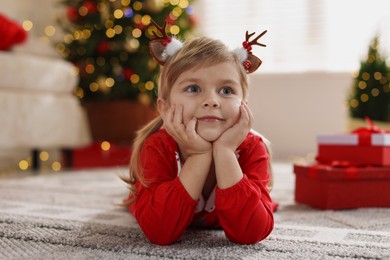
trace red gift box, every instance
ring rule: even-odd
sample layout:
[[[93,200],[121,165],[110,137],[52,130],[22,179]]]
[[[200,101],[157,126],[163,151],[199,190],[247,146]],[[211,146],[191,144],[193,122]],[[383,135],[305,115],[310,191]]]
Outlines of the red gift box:
[[[65,167],[70,167],[75,169],[82,168],[108,167],[117,166],[128,166],[130,161],[131,153],[131,149],[129,145],[117,145],[112,143],[106,142],[99,142],[93,143],[87,146],[70,150],[64,151],[64,163]]]
[[[296,176],[295,191],[295,201],[301,203],[322,209],[345,209],[367,207],[390,207],[390,167],[334,167],[327,165],[315,164],[310,166],[298,165],[294,165],[294,172]]]
[[[324,163],[331,163],[334,161],[341,161],[348,162],[354,165],[369,165],[390,166],[390,134],[370,134],[370,143],[364,143],[359,140],[359,136],[356,134],[345,134],[343,135],[320,135],[317,137],[318,147],[318,152],[317,161]]]
[[[377,127],[368,119],[365,119],[370,126],[357,129],[350,134],[330,135],[321,135],[317,136],[318,152],[317,161],[321,163],[330,164],[341,164],[345,165],[348,164],[358,166],[376,165],[381,166],[390,166],[390,133],[387,133],[383,130]]]

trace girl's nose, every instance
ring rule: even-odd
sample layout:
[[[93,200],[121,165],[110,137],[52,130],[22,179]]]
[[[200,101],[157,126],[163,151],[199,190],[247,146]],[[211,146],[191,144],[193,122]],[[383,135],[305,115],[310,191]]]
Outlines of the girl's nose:
[[[220,105],[218,100],[214,97],[208,96],[210,97],[207,97],[204,101],[202,105],[205,108],[218,108]]]

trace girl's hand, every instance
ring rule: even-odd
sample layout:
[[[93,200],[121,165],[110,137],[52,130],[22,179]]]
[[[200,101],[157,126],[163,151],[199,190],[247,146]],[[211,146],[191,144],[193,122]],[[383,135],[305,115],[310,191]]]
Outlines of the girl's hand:
[[[195,118],[191,119],[185,127],[183,120],[183,105],[172,105],[166,114],[163,119],[165,129],[174,139],[178,143],[179,147],[185,158],[192,155],[201,154],[207,153],[212,151],[212,144],[204,139],[198,135],[196,131],[196,127],[197,119]]]
[[[238,147],[244,140],[251,129],[254,121],[252,113],[249,108],[245,101],[241,103],[240,110],[240,117],[237,123],[230,128],[225,131],[214,143],[214,148],[226,148],[230,150],[235,151]]]

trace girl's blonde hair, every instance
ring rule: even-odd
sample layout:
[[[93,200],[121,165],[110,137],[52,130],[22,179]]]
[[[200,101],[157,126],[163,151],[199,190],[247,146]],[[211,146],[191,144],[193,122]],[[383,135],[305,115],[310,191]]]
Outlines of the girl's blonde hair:
[[[235,54],[228,49],[221,41],[204,37],[200,37],[185,43],[181,49],[173,56],[166,61],[160,72],[158,88],[158,98],[169,102],[170,91],[173,85],[181,74],[189,70],[203,66],[210,66],[225,62],[232,62],[236,67],[239,73],[240,81],[243,90],[244,100],[247,96],[248,92],[248,82],[247,75],[241,63]],[[132,147],[132,155],[130,161],[130,178],[121,178],[130,185],[130,190],[133,195],[126,204],[131,204],[135,199],[137,195],[136,181],[139,181],[141,185],[147,186],[147,182],[143,175],[143,171],[140,160],[141,149],[147,137],[161,128],[163,124],[163,119],[159,116],[138,131]]]

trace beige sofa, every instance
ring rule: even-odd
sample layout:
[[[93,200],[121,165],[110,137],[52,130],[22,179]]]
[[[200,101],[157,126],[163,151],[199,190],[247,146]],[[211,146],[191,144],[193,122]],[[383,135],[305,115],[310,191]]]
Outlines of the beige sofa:
[[[8,150],[23,149],[58,149],[82,146],[91,142],[84,113],[78,99],[72,93],[77,84],[77,76],[73,65],[60,57],[50,45],[44,43],[33,37],[29,37],[28,41],[23,44],[15,46],[9,51],[0,51],[0,149],[3,153]]]

